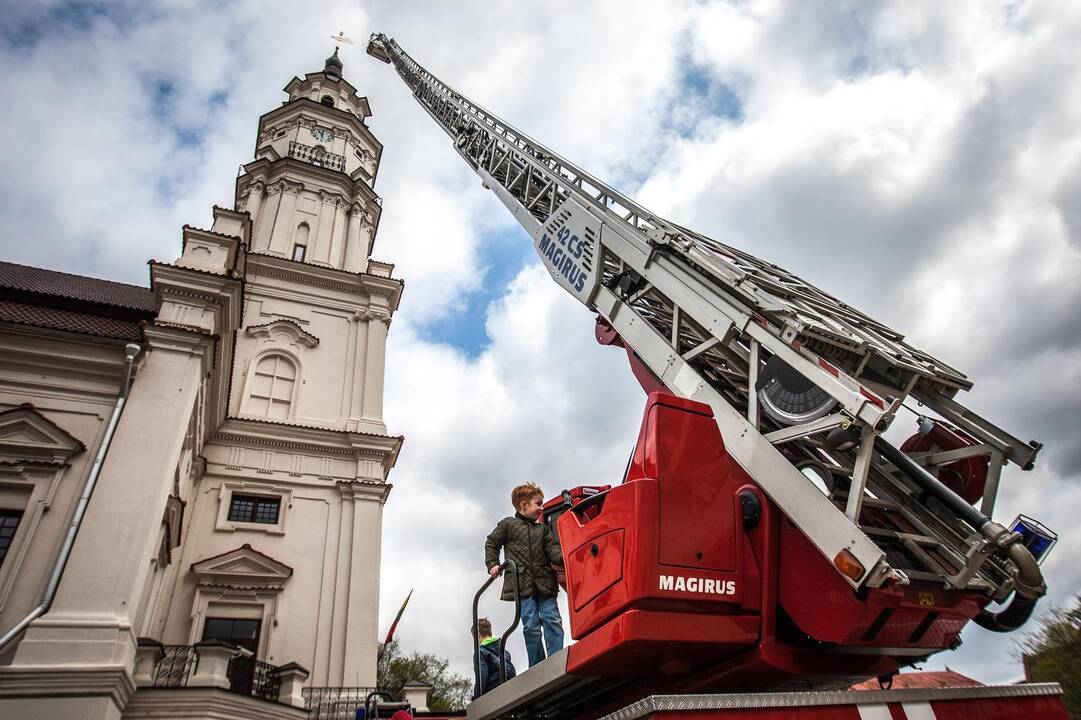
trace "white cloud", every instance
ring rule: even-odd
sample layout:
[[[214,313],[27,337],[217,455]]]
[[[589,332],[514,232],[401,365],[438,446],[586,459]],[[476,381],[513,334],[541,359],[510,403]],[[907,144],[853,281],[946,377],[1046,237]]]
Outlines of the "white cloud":
[[[389,349],[386,397],[411,400],[387,402],[387,425],[406,434],[406,446],[392,475],[396,485],[385,513],[383,608],[392,611],[411,586],[418,588],[400,632],[404,645],[448,654],[460,672],[469,672],[469,645],[462,631],[469,628],[472,597],[484,580],[483,539],[499,519],[510,514],[510,488],[527,480],[539,483],[550,496],[572,486],[618,483],[636,434],[643,397],[626,369],[625,354],[592,341],[592,319],[570,297],[558,292],[546,273],[536,264],[523,270],[487,318],[493,345],[473,361],[451,347],[431,345],[395,327]],[[482,610],[505,624],[509,623],[509,611],[492,589]],[[510,646],[514,657],[524,659],[524,649],[517,635]]]
[[[789,268],[909,334],[912,341],[973,375],[972,407],[1018,434],[1047,441],[1037,472],[1007,474],[999,516],[1028,510],[1064,533],[1047,567],[1055,601],[1081,589],[1081,577],[1070,562],[1081,542],[1071,516],[1077,512],[1081,361],[1081,130],[1079,12],[1058,3],[791,3],[564,2],[536,7],[487,3],[276,3],[124,5],[73,15],[70,6],[24,4],[8,13],[0,49],[9,84],[0,134],[0,213],[4,259],[143,283],[146,257],[175,258],[181,223],[207,224],[210,204],[230,205],[237,165],[250,159],[257,116],[277,106],[291,76],[320,69],[332,33],[342,28],[360,44],[343,50],[346,77],[372,101],[371,128],[386,146],[377,189],[385,198],[375,256],[395,263],[408,285],[390,336],[386,400],[389,427],[407,436],[386,514],[382,593],[384,629],[410,586],[418,589],[400,630],[407,648],[440,653],[468,673],[468,602],[482,579],[480,549],[484,534],[507,510],[507,490],[521,479],[538,479],[551,493],[567,485],[618,482],[634,437],[643,400],[619,351],[594,345],[591,317],[533,266],[523,268],[487,312],[491,346],[475,357],[426,340],[425,328],[454,316],[489,282],[490,236],[512,229],[500,205],[484,191],[391,69],[362,54],[368,31],[386,31],[444,80],[601,177],[634,191],[649,208]],[[963,649],[943,661],[983,679],[1013,679],[1020,671],[1005,658],[1006,639],[972,628]],[[738,114],[679,83],[690,68],[736,94]],[[161,81],[172,89],[156,110],[152,89]],[[195,145],[180,141],[186,131],[200,133]]]

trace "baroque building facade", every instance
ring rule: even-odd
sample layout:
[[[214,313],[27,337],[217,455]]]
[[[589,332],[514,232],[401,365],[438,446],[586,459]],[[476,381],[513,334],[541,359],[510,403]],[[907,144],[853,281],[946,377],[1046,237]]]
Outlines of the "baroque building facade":
[[[0,527],[0,718],[88,718],[193,717],[235,717],[296,717],[311,688],[375,687],[381,519],[402,438],[388,433],[382,418],[386,334],[404,288],[390,265],[370,257],[382,205],[374,187],[382,146],[366,125],[369,104],[345,78],[336,51],[322,71],[289,82],[286,103],[260,117],[254,160],[242,167],[233,209],[214,207],[212,228],[183,227],[181,256],[172,262],[150,262],[150,289],[0,262]],[[253,711],[235,690],[247,667],[247,691],[272,702]]]

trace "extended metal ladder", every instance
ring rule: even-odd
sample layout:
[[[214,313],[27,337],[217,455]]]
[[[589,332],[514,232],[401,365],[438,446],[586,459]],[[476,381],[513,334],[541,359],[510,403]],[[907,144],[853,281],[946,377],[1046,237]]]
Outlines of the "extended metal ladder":
[[[450,88],[411,58],[395,41],[377,33],[371,37],[367,53],[394,66],[421,105],[454,141],[455,148],[530,234],[539,255],[555,281],[609,323],[622,340],[672,392],[711,405],[729,452],[828,560],[833,561],[854,587],[918,578],[933,580],[951,588],[978,589],[1000,600],[1012,590],[1012,573],[998,543],[983,537],[976,526],[928,501],[898,469],[874,450],[877,436],[887,429],[905,398],[911,397],[980,441],[974,447],[920,460],[928,468],[975,454],[989,455],[990,467],[982,509],[990,517],[1002,465],[1008,461],[1030,470],[1040,445],[1021,441],[958,404],[952,397],[972,385],[962,373],[905,342],[902,335],[783,269],[661,218]],[[788,424],[760,412],[760,374],[773,357],[814,385],[820,398],[833,404],[827,414]],[[845,482],[828,496],[796,468],[797,457],[820,462]],[[856,447],[840,450],[824,442],[826,432],[852,427]]]

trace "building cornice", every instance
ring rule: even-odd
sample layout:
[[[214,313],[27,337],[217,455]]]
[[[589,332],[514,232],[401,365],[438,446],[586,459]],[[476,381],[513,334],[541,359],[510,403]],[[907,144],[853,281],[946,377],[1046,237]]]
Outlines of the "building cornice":
[[[208,334],[200,328],[183,326],[166,322],[146,326],[143,330],[151,351],[162,349],[185,352],[195,355],[207,356],[209,347],[218,338]]]
[[[32,666],[9,665],[0,668],[0,697],[8,698],[23,697],[108,697],[120,708],[124,708],[135,691],[135,686],[129,671],[123,665],[96,667],[61,666],[48,668]]]
[[[371,143],[377,149],[376,158],[376,168],[383,148],[382,144],[374,135],[371,130],[356,116],[344,110],[326,105],[308,98],[301,97],[286,103],[260,116],[257,126],[262,127],[267,122],[271,122],[295,114],[300,114],[306,111],[319,115],[324,114],[337,120],[345,122],[362,137]]]
[[[360,96],[358,89],[343,77],[336,80],[330,79],[323,70],[318,72],[306,73],[303,79],[296,75],[283,89],[283,91],[291,94],[293,89],[299,84],[310,81],[317,78],[327,83],[334,85],[341,85],[353,95],[359,101],[363,102],[363,108],[365,117],[371,116],[371,111],[366,96]]]
[[[151,287],[157,293],[169,293],[183,295],[187,297],[196,297],[215,302],[225,299],[236,299],[240,297],[240,289],[242,278],[229,276],[214,271],[198,268],[187,267],[150,259],[151,275]]]
[[[404,436],[394,436],[338,430],[270,421],[230,417],[226,419],[210,442],[239,444],[261,448],[271,447],[283,450],[339,455],[344,457],[378,459],[388,468],[393,466],[404,440]]]
[[[250,183],[260,182],[269,187],[282,180],[296,182],[295,178],[305,178],[339,187],[350,200],[364,200],[369,205],[380,208],[382,199],[369,185],[361,180],[357,180],[342,172],[319,166],[291,157],[283,157],[272,160],[264,157],[252,161],[242,166],[245,172],[237,178],[235,196],[239,201]],[[300,188],[306,187],[300,182]]]
[[[8,328],[0,324],[5,336],[4,352],[0,357],[0,367],[9,372],[17,368],[33,368],[33,373],[25,373],[25,378],[19,382],[20,386],[34,388],[35,394],[45,397],[77,397],[111,404],[115,399],[118,373],[123,363],[125,341],[106,339],[51,330],[16,326]],[[57,385],[50,377],[60,376],[66,380],[63,385]]]
[[[338,481],[337,486],[342,499],[368,499],[375,500],[384,504],[394,486],[390,483],[359,480],[347,482]]]
[[[386,298],[390,311],[394,312],[397,308],[404,285],[401,279],[385,277],[367,272],[358,273],[293,261],[289,259],[267,254],[252,252],[247,255],[247,272],[290,281],[306,285],[344,291],[353,294],[382,297]]]
[[[209,687],[161,688],[151,687],[142,687],[136,692],[129,705],[125,707],[124,718],[132,720],[148,720],[152,718],[178,717],[191,718],[242,718],[257,717],[261,720],[307,720],[309,714],[303,709],[248,695],[242,695],[222,689]]]

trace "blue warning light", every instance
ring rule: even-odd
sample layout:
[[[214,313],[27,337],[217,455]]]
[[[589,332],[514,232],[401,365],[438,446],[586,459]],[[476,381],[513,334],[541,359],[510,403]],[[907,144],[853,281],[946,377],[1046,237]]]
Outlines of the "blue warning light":
[[[1030,551],[1037,562],[1042,562],[1057,541],[1057,534],[1034,519],[1023,515],[1018,515],[1010,525],[1010,530],[1021,535],[1021,543]]]

